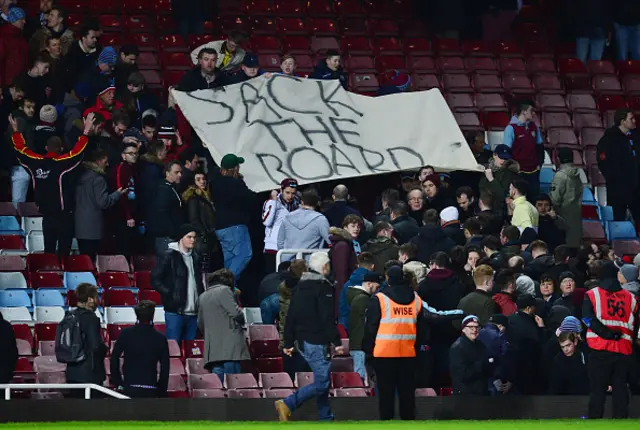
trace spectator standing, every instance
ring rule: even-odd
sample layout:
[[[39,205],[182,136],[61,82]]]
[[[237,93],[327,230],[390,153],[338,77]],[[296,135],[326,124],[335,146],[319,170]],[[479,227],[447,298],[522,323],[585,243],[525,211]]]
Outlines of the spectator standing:
[[[582,229],[581,214],[583,185],[579,175],[579,171],[573,164],[573,151],[567,148],[560,148],[558,155],[560,163],[560,168],[554,176],[551,188],[550,196],[554,207],[557,211],[558,215],[566,221],[568,225],[566,244],[573,248],[579,247],[583,234]]]
[[[440,221],[436,209],[429,209],[425,214],[425,223],[419,230],[417,235],[412,238],[410,242],[417,246],[418,252],[416,259],[426,264],[429,263],[431,256],[437,252],[448,252],[455,247],[455,242],[445,234],[440,225]]]
[[[336,297],[339,297],[344,285],[357,266],[357,257],[360,247],[356,239],[360,231],[362,221],[360,217],[356,215],[348,215],[343,222],[344,228],[339,228],[331,227],[329,230],[331,249],[329,254],[331,262],[332,272],[336,282]],[[336,308],[340,304],[336,301]]]
[[[350,318],[350,306],[347,294],[351,286],[363,285],[364,277],[369,274],[374,273],[375,264],[372,254],[364,252],[357,256],[358,266],[351,274],[347,282],[345,282],[339,296],[339,314],[338,321],[348,332],[349,328]]]
[[[154,289],[161,294],[165,311],[166,329],[167,338],[176,340],[180,346],[182,341],[195,339],[197,326],[198,304],[198,297],[204,292],[201,262],[198,254],[194,251],[196,240],[196,232],[194,227],[188,224],[181,225],[176,236],[179,241],[170,243],[167,249],[159,257],[158,263],[151,273],[151,283]]]
[[[549,274],[543,274],[540,279],[539,293],[538,297],[542,298],[544,302],[544,308],[537,311],[544,318],[546,318],[551,310],[555,302],[559,296],[557,292],[556,283],[557,285],[556,279]]]
[[[177,86],[177,90],[186,92],[195,91],[201,89],[207,89],[220,87],[223,83],[222,79],[217,79],[221,76],[217,71],[216,64],[219,57],[218,53],[215,49],[209,48],[203,48],[198,51],[197,58],[198,64],[184,75]]]
[[[539,214],[538,237],[548,245],[549,251],[553,252],[557,247],[565,244],[568,231],[570,227],[569,223],[561,216],[559,216],[551,202],[551,198],[545,194],[541,194],[535,198],[535,206]],[[578,200],[580,212],[579,217],[577,221],[579,225],[580,235],[577,239],[578,247],[582,238],[581,200],[582,194]],[[583,187],[579,180],[581,189]]]
[[[425,196],[423,190],[419,188],[414,188],[409,190],[407,194],[407,201],[409,208],[408,214],[410,218],[414,219],[414,220],[418,226],[422,226],[423,222],[424,214],[427,209],[425,205]]]
[[[280,312],[280,296],[279,291],[280,285],[290,277],[290,273],[289,269],[291,265],[291,261],[284,261],[279,264],[276,272],[267,274],[260,283],[258,291],[258,298],[260,305],[261,316],[263,324],[275,324]]]
[[[243,327],[245,323],[244,315],[238,305],[233,291],[235,283],[234,274],[229,269],[221,269],[210,275],[208,286],[199,299],[198,308],[198,327],[205,335],[205,351],[203,351],[205,367],[218,376],[223,384],[225,374],[234,374],[241,373],[240,361],[251,359],[244,336]]]
[[[42,54],[38,54],[34,59],[29,70],[23,75],[27,86],[26,93],[26,97],[36,102],[36,110],[39,111],[43,105],[45,105],[53,100],[52,93],[52,89],[53,85],[50,78],[50,64],[48,59]]]
[[[528,395],[535,394],[538,390],[540,382],[538,378],[538,372],[542,346],[544,322],[536,313],[536,300],[533,295],[523,294],[518,296],[517,302],[518,312],[509,316],[509,340],[514,350],[515,369],[514,384],[517,392]]]
[[[106,377],[104,362],[108,349],[102,339],[100,321],[95,312],[99,304],[98,290],[96,286],[86,283],[81,283],[76,289],[75,293],[77,298],[77,309],[68,312],[73,312],[82,335],[83,348],[86,358],[82,361],[78,363],[67,363],[66,373],[67,383],[86,383],[102,385]],[[82,392],[76,392],[76,394],[85,394]]]
[[[132,142],[124,143],[121,158],[121,162],[109,171],[109,184],[111,189],[126,189],[126,193],[123,193],[112,210],[111,218],[113,221],[116,240],[116,245],[117,253],[128,257],[132,255],[135,247],[136,227],[140,222],[139,212],[142,208],[138,207],[138,188],[140,184],[137,163],[139,154],[139,150],[137,144]]]
[[[281,57],[281,64],[280,62],[281,73],[286,76],[295,76],[296,67],[297,67],[296,59],[293,55],[289,54],[285,54],[285,55]]]
[[[325,57],[318,63],[309,77],[309,78],[323,80],[338,80],[342,87],[346,90],[348,89],[348,77],[341,65],[341,57],[339,52],[335,50],[327,50]]]
[[[496,147],[488,167],[485,171],[485,177],[481,178],[479,184],[479,188],[481,192],[489,193],[494,199],[496,215],[501,217],[507,213],[504,199],[509,196],[509,188],[514,179],[516,179],[520,173],[520,166],[518,162],[513,159],[511,149],[508,145],[501,144]]]
[[[299,351],[314,373],[313,383],[301,388],[285,399],[276,401],[275,405],[280,421],[288,421],[291,413],[308,400],[315,397],[317,401],[320,420],[329,421],[334,419],[328,399],[330,384],[330,364],[329,345],[334,344],[336,355],[344,352],[339,333],[335,324],[334,311],[333,284],[325,277],[331,273],[329,256],[324,252],[316,252],[309,257],[309,271],[303,274],[289,305],[284,332],[284,343],[283,352],[290,357],[293,355],[295,341]]]
[[[31,56],[34,57],[43,51],[47,49],[47,43],[50,38],[58,39],[60,43],[61,54],[64,56],[68,53],[74,41],[74,35],[72,31],[65,26],[66,12],[59,6],[55,6],[46,14],[46,24],[37,30],[29,40]]]
[[[462,246],[466,243],[465,233],[463,232],[461,224],[459,220],[459,212],[457,208],[452,206],[448,206],[440,211],[440,219],[442,230],[446,236],[453,240],[454,244]]]
[[[315,190],[311,189],[302,193],[300,207],[284,217],[278,233],[278,250],[287,249],[316,249],[323,248],[325,243],[330,243],[329,232],[330,227],[328,221],[325,216],[320,213],[316,212],[319,202],[319,196]]]
[[[611,25],[610,7],[605,0],[589,0],[585,1],[573,0],[569,0],[564,4],[571,22],[569,23],[573,30],[576,42],[576,57],[586,65],[588,60],[593,60],[597,61],[601,60],[605,48],[607,36]]]
[[[87,161],[83,163],[84,171],[80,176],[75,191],[75,235],[78,240],[80,254],[88,255],[94,262],[100,247],[103,234],[103,212],[116,205],[122,196],[128,192],[128,188],[119,188],[115,191],[109,193],[105,173],[108,163],[107,152],[96,150],[88,156]]]
[[[520,171],[520,176],[527,182],[530,199],[539,193],[540,185],[539,177],[540,173],[540,167],[544,160],[544,155],[543,138],[534,120],[535,115],[533,103],[529,101],[518,102],[516,113],[512,118],[509,124],[505,129],[503,143],[512,150],[513,159],[519,163]]]
[[[292,178],[286,178],[281,182],[279,192],[272,192],[271,198],[263,204],[262,215],[262,222],[265,227],[264,254],[265,269],[268,274],[275,269],[276,263],[276,256],[278,249],[278,235],[284,219],[288,214],[296,210],[300,207],[300,200],[297,194],[298,190],[298,181]]]
[[[521,232],[528,227],[534,228],[537,233],[539,222],[539,214],[535,206],[534,206],[527,200],[528,192],[528,185],[525,180],[518,178],[513,181],[509,189],[510,199],[508,199],[508,205],[512,208],[513,214],[511,222],[512,225],[517,227]]]
[[[143,220],[147,220],[152,213],[153,207],[152,207],[157,186],[164,179],[165,173],[165,161],[167,157],[167,151],[162,142],[157,140],[150,143],[147,147],[148,152],[139,157],[139,167],[138,167],[140,179],[139,194],[139,206]]]
[[[150,237],[154,239],[155,252],[158,256],[162,255],[167,249],[167,245],[171,242],[171,238],[181,238],[185,235],[179,236],[180,227],[184,222],[183,202],[175,187],[179,184],[181,179],[181,167],[179,162],[175,161],[170,161],[165,168],[165,180],[157,184],[155,195],[152,201],[152,209],[148,214],[146,220]]]
[[[543,275],[550,272],[554,266],[554,258],[548,252],[548,248],[545,242],[537,240],[531,243],[530,248],[533,259],[527,266],[525,269],[525,273],[535,281],[539,281]]]
[[[247,36],[239,31],[231,31],[227,39],[209,42],[194,49],[191,53],[191,58],[194,65],[198,65],[199,55],[202,49],[212,49],[220,55],[216,60],[215,68],[223,72],[229,73],[240,68],[243,63],[246,53],[240,46]]]
[[[0,384],[8,384],[12,380],[18,359],[18,352],[15,335],[11,323],[4,319],[0,312]]]
[[[4,133],[8,126],[8,115],[19,106],[16,105],[24,98],[26,83],[24,77],[17,77],[10,83],[1,90],[2,97],[0,97],[0,133]]]
[[[512,381],[513,377],[513,366],[507,334],[507,330],[509,322],[506,316],[502,314],[496,314],[491,317],[489,322],[481,328],[479,335],[477,340],[485,346],[485,359],[493,358],[495,366],[493,374],[488,379],[488,390],[491,395],[506,394],[512,389],[513,385]]]
[[[589,357],[589,367],[590,393],[588,418],[602,418],[604,414],[604,406],[608,387],[612,386],[613,398],[613,418],[627,418],[629,397],[627,383],[632,362],[633,344],[638,335],[638,302],[632,294],[621,287],[617,279],[617,269],[612,262],[604,262],[600,269],[600,284],[586,293],[583,308],[583,320],[588,327],[586,341],[592,351]]]
[[[224,85],[229,85],[244,82],[250,79],[254,78],[260,74],[259,58],[255,54],[249,53],[245,53],[240,70],[233,72],[228,72],[223,75],[221,79]]]
[[[23,36],[23,31],[26,16],[24,11],[17,7],[12,7],[7,14],[7,20],[8,24],[0,26],[0,87],[9,86],[15,77],[27,71],[29,63],[29,47],[27,42]]]
[[[577,348],[578,344],[579,335],[571,332],[561,332],[557,338],[561,351],[554,358],[551,376],[550,395],[569,395],[580,396],[589,394],[589,382],[587,357],[584,352]]]
[[[382,210],[376,213],[376,216],[374,222],[376,223],[380,221],[390,222],[391,210],[391,206],[401,199],[400,198],[398,190],[392,188],[383,190],[380,197],[380,201]]]
[[[58,138],[51,138],[47,144],[47,154],[43,156],[35,153],[26,147],[26,143],[22,134],[17,132],[17,125],[11,117],[10,121],[13,129],[12,141],[20,162],[29,170],[34,178],[35,200],[43,217],[43,231],[46,253],[57,253],[61,256],[69,255],[73,236],[73,212],[75,200],[75,183],[77,178],[71,172],[76,169],[84,157],[84,151],[87,145],[89,136],[99,133],[103,123],[103,119],[99,115],[91,114],[84,119],[84,131],[71,151],[62,154],[62,141]],[[50,172],[47,176],[38,172]]]
[[[196,172],[195,177],[195,183],[182,193],[182,198],[187,210],[187,221],[196,228],[198,239],[196,245],[196,249],[202,260],[203,271],[206,273],[211,272],[213,267],[217,269],[218,259],[215,255],[218,250],[218,243],[215,230],[215,209],[211,197],[205,172]]]
[[[559,288],[562,295],[552,304],[555,306],[561,305],[567,308],[573,316],[580,318],[582,309],[574,304],[574,299],[573,295],[576,289],[575,275],[569,271],[560,274],[559,279]]]
[[[53,0],[40,0],[39,5],[39,13],[33,16],[26,19],[25,30],[25,36],[27,39],[31,38],[34,33],[39,29],[45,27],[47,24],[47,19],[48,15],[52,9]]]
[[[181,194],[191,186],[195,184],[195,173],[199,165],[199,157],[192,148],[186,148],[179,151],[178,159],[182,166],[182,178],[178,190]]]
[[[399,248],[393,236],[394,230],[392,226],[386,221],[379,221],[375,226],[376,237],[368,240],[362,247],[363,252],[368,252],[373,255],[375,272],[382,275],[383,273],[384,264],[390,260],[394,260],[398,258],[398,250]]]
[[[134,326],[123,329],[115,343],[111,356],[111,378],[113,385],[120,388],[125,395],[133,398],[166,397],[168,385],[170,366],[170,359],[167,338],[153,327],[153,320],[156,306],[154,302],[147,300],[141,300],[135,307],[137,322]],[[122,367],[123,372],[120,371],[120,359],[124,354],[124,360]]]
[[[515,300],[515,276],[509,269],[502,269],[495,275],[495,286],[498,291],[493,297],[495,303],[498,311],[501,315],[508,316],[514,314],[517,310],[517,306]]]
[[[99,27],[97,23],[88,22],[82,28],[79,34],[80,38],[77,42],[72,44],[69,50],[63,59],[60,65],[63,90],[71,90],[78,81],[78,77],[84,73],[93,69],[100,53],[98,42],[99,32]]]
[[[439,212],[448,207],[455,207],[455,201],[449,197],[445,195],[439,175],[435,174],[427,176],[421,185],[424,193],[425,198],[424,207],[427,209],[435,209]]]
[[[418,226],[422,226],[422,219],[419,225],[414,218],[408,216],[408,211],[407,204],[402,201],[397,201],[390,205],[390,222],[394,230],[398,245],[402,245],[409,242],[411,240],[419,233],[420,227]]]
[[[493,375],[496,363],[494,357],[487,357],[485,345],[478,339],[481,327],[479,319],[474,315],[468,315],[463,319],[461,324],[462,334],[454,343],[451,347],[450,352],[450,371],[454,395],[468,395],[485,396],[489,395],[487,380]]]
[[[632,264],[624,264],[620,269],[617,276],[618,280],[622,287],[624,289],[632,293],[636,298],[636,299],[640,298],[640,284],[638,281],[638,276],[639,274],[638,267]]]
[[[457,307],[462,310],[468,315],[475,315],[481,325],[487,324],[491,316],[497,313],[497,308],[495,303],[492,298],[491,292],[494,284],[494,271],[489,265],[479,265],[473,272],[473,278],[476,289],[461,299]]]
[[[246,185],[240,174],[240,165],[244,163],[244,158],[231,154],[226,154],[220,162],[220,169],[212,169],[211,189],[213,202],[216,209],[216,235],[220,243],[224,258],[224,266],[233,272],[236,283],[252,257],[252,250],[248,227],[251,212],[254,208],[255,195]]]
[[[363,341],[365,329],[366,319],[365,313],[373,295],[378,291],[381,283],[381,276],[373,272],[365,274],[361,285],[352,285],[347,291],[347,302],[350,308],[349,315],[349,352],[353,359],[354,371],[358,373],[365,383],[367,380],[367,374],[365,364],[365,353],[363,349]]]
[[[117,93],[120,95],[124,93],[129,84],[129,79],[132,74],[138,72],[139,70],[137,63],[139,54],[139,48],[135,45],[131,44],[127,44],[120,47],[118,60],[114,67],[113,74]],[[136,81],[139,85],[140,81],[140,77],[136,77]],[[140,113],[144,112],[143,108]]]
[[[635,220],[640,220],[640,203],[638,199],[639,174],[638,172],[637,145],[640,141],[640,137],[636,131],[636,120],[633,112],[627,109],[615,111],[614,120],[614,126],[606,130],[604,135],[597,144],[598,162],[598,167],[605,179],[607,187],[607,203],[613,208],[614,220],[619,221],[626,221],[626,211],[630,210]]]
[[[55,127],[57,119],[57,112],[54,106],[50,105],[45,105],[40,109],[39,116],[39,125],[35,127],[34,134],[34,141],[32,145],[34,152],[42,155],[46,155],[46,144],[50,137],[57,137],[57,132]]]
[[[347,201],[349,198],[349,192],[346,186],[342,185],[337,185],[333,190],[332,196],[334,203],[327,209],[323,213],[329,222],[331,227],[339,227],[343,226],[343,221],[347,215],[355,215],[360,217],[361,215],[359,211],[349,206]]]
[[[640,48],[638,28],[640,25],[640,6],[634,0],[615,0],[611,6],[613,17],[613,24],[616,41],[617,61],[635,60],[640,60]]]
[[[457,207],[459,214],[459,219],[462,224],[468,219],[476,216],[479,212],[478,204],[476,200],[476,197],[472,188],[468,186],[464,186],[456,189],[456,195]]]
[[[137,128],[141,128],[141,122],[143,113],[149,110],[159,110],[159,105],[156,96],[147,88],[144,76],[139,72],[132,72],[125,80],[124,88],[119,94],[124,108],[130,116],[132,125]],[[118,86],[116,82],[116,91]]]

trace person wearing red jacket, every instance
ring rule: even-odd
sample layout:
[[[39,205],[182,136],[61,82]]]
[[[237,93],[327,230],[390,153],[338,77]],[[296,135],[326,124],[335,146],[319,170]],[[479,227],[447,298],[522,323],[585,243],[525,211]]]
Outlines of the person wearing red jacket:
[[[14,78],[26,72],[29,66],[29,46],[27,41],[23,35],[23,29],[25,25],[26,13],[20,8],[14,7],[8,10],[7,16],[8,24],[0,26],[0,87],[5,87],[10,86]]]
[[[9,119],[13,132],[11,139],[17,156],[20,162],[30,173],[33,179],[35,194],[35,201],[43,217],[44,253],[56,253],[60,256],[69,255],[73,238],[75,195],[75,179],[74,170],[81,164],[90,135],[99,134],[104,121],[98,114],[90,114],[84,120],[84,128],[83,133],[78,139],[74,147],[67,153],[62,152],[63,145],[61,139],[57,137],[50,138],[47,142],[47,153],[43,155],[35,153],[27,147],[27,143],[23,135],[18,130],[18,124],[11,115]]]
[[[105,83],[98,93],[95,105],[85,110],[83,117],[86,117],[89,113],[96,112],[101,114],[106,121],[111,120],[113,112],[119,109],[123,108],[123,104],[115,99],[116,87],[111,83]]]
[[[508,269],[502,269],[495,276],[495,288],[500,290],[493,296],[493,301],[494,301],[499,313],[505,316],[508,316],[517,312],[517,307],[514,296],[515,290],[515,277],[512,271]]]
[[[129,257],[133,252],[134,243],[136,235],[137,211],[136,208],[136,185],[139,180],[137,165],[139,153],[138,147],[136,143],[130,141],[125,143],[121,155],[122,161],[111,169],[109,180],[110,189],[126,189],[129,191],[122,195],[120,200],[112,210],[112,219],[114,227],[116,240],[117,253]]]

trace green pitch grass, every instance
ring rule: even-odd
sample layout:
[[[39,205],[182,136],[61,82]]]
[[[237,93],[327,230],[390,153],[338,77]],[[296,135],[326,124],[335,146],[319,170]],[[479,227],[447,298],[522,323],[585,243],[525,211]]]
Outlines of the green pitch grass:
[[[211,422],[207,421],[203,422],[89,422],[85,423],[77,422],[7,424],[0,426],[2,430],[17,429],[73,429],[92,430],[96,429],[139,430],[151,428],[155,429],[200,430],[207,428],[218,430],[272,430],[286,428],[321,430],[394,430],[456,430],[460,429],[483,430],[487,429],[496,430],[634,430],[640,429],[640,420],[600,421],[574,420],[524,420],[520,421],[432,421],[410,422],[346,422],[324,423],[296,422],[284,423],[231,422],[227,423]]]

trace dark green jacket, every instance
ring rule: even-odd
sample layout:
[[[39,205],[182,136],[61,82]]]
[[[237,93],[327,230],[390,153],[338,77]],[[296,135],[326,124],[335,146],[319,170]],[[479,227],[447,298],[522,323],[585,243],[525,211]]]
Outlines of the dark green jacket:
[[[480,192],[489,192],[494,198],[494,203],[493,208],[500,217],[506,214],[506,208],[505,199],[509,193],[509,187],[513,180],[518,177],[519,171],[519,164],[513,160],[506,160],[503,166],[499,168],[494,165],[493,158],[488,167],[492,169],[494,176],[494,180],[489,182],[486,177],[482,177],[479,183],[479,188]]]
[[[374,258],[374,268],[375,272],[382,275],[384,271],[384,264],[390,260],[394,260],[398,258],[398,250],[399,246],[391,239],[387,237],[376,237],[367,241],[361,250],[364,252],[370,252]]]
[[[359,286],[350,286],[347,291],[347,300],[350,306],[349,329],[349,349],[358,351],[362,349],[362,343],[364,335],[365,325],[365,312],[367,307],[370,302],[371,295],[369,294]]]

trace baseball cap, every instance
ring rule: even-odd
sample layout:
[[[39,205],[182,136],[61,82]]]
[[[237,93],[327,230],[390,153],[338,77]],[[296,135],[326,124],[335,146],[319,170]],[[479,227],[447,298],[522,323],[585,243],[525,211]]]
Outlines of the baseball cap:
[[[495,155],[497,155],[500,159],[505,160],[512,159],[511,149],[507,145],[501,144],[496,147],[494,151]]]
[[[222,169],[233,169],[237,167],[245,162],[245,158],[239,157],[234,154],[226,154],[222,159],[220,165]]]
[[[252,68],[259,67],[259,62],[258,58],[255,54],[247,53],[246,53],[243,60],[243,65],[246,67],[250,67]]]
[[[293,188],[297,188],[298,186],[298,181],[295,179],[291,178],[287,178],[283,180],[282,180],[280,184],[280,188],[283,189],[289,187]]]

